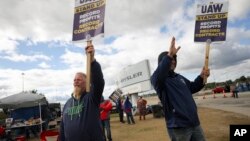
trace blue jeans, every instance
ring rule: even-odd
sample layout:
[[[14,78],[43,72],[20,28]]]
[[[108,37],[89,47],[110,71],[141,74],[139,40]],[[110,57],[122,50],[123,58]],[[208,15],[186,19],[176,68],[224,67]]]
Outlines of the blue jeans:
[[[104,140],[106,141],[106,137],[105,130],[106,128],[107,137],[109,141],[112,141],[111,132],[110,124],[110,120],[108,118],[107,120],[103,120],[101,121],[103,130]]]
[[[127,119],[128,124],[131,124],[131,121],[134,125],[135,123],[134,119],[132,113],[132,112],[128,112],[126,113]]]
[[[204,133],[200,125],[199,126],[193,127],[177,128],[168,128],[168,133],[170,137],[171,141],[205,141],[205,138]]]

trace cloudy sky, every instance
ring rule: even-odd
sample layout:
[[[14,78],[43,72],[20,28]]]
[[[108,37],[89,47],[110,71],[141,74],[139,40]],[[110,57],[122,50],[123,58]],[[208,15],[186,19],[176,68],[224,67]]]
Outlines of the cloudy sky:
[[[40,93],[44,93],[50,102],[58,102],[65,101],[69,96],[72,91],[72,83],[75,72],[80,71],[86,72],[86,57],[83,51],[84,44],[73,44],[71,40],[72,38],[74,0],[0,0],[0,98],[20,92],[24,89],[25,91],[36,89]],[[172,35],[176,37],[176,44],[182,47],[178,53],[178,64],[176,71],[182,74],[192,80],[199,74],[201,69],[204,64],[205,44],[201,43],[194,43],[194,32],[196,8],[198,1],[190,0],[107,0],[106,4],[105,25],[105,34],[103,38],[93,40],[96,50],[96,58],[101,64],[106,82],[104,94],[106,97],[116,88],[115,83],[116,75],[125,67],[146,59],[150,61],[151,73],[156,67],[156,62],[158,54],[163,51],[168,50]],[[218,82],[237,78],[243,75],[250,76],[250,4],[248,0],[229,0],[229,11],[227,33],[227,41],[219,44],[212,43],[211,45],[209,66],[211,70],[211,75],[207,82]]]

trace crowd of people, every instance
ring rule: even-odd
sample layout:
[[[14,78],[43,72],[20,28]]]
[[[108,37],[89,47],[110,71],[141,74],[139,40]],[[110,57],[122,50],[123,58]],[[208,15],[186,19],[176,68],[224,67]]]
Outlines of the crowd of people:
[[[151,77],[151,82],[155,89],[162,104],[166,123],[169,136],[172,141],[183,141],[181,140],[190,141],[204,141],[205,137],[199,121],[196,105],[192,96],[192,94],[201,90],[204,86],[203,80],[209,76],[209,69],[201,68],[201,72],[193,82],[183,76],[175,72],[175,70],[177,63],[177,53],[181,47],[175,47],[175,38],[173,37],[168,51],[162,52],[158,57],[158,66]],[[74,90],[70,99],[66,103],[63,109],[60,130],[59,141],[80,141],[83,139],[86,141],[105,141],[107,140],[112,141],[112,138],[110,124],[110,111],[112,108],[112,103],[108,100],[104,100],[102,96],[104,85],[105,84],[101,67],[94,56],[95,50],[92,44],[86,47],[86,54],[90,53],[91,63],[91,91],[86,93],[86,74],[80,72],[76,73],[73,84]],[[116,105],[119,113],[119,119],[121,123],[125,123],[123,115],[126,113],[127,120],[127,124],[136,124],[133,115],[133,108],[128,96],[126,96],[125,100],[121,97],[117,99]],[[147,101],[140,96],[136,104],[139,115],[139,120],[146,120],[146,107]]]
[[[197,111],[197,107],[193,98],[191,95],[201,90],[205,85],[204,81],[210,74],[210,70],[203,67],[194,81],[190,81],[185,77],[175,72],[175,69],[177,65],[177,54],[181,47],[176,47],[175,43],[175,39],[173,36],[169,49],[159,54],[158,59],[158,65],[151,77],[151,82],[159,98],[165,117],[166,127],[169,137],[173,141],[206,141],[205,136],[202,127],[201,127]],[[86,141],[112,141],[112,130],[110,124],[110,114],[113,106],[111,101],[103,98],[103,92],[105,83],[101,66],[95,58],[95,50],[93,45],[90,45],[85,48],[86,54],[90,54],[91,62],[91,85],[90,92],[86,92],[86,81],[87,77],[85,73],[81,72],[76,72],[73,82],[73,91],[70,99],[68,99],[63,108],[60,128],[59,139],[61,141],[82,141],[83,138]],[[136,105],[132,105],[129,95],[124,97],[119,97],[115,103],[116,104],[116,108],[119,114],[119,120],[122,124],[127,122],[130,125],[136,124],[134,117],[134,113],[138,112],[138,121],[146,120],[147,110],[147,101],[140,96],[137,101]],[[36,134],[35,129],[29,128],[26,132],[28,138],[31,131],[35,136]],[[47,128],[49,120],[49,117],[41,117],[46,123],[43,130]],[[238,98],[238,93],[237,89],[233,89],[234,98]],[[124,113],[126,116],[126,122],[124,119]],[[46,109],[41,112],[46,113]],[[47,116],[49,114],[41,114]],[[138,108],[135,111],[134,107]]]

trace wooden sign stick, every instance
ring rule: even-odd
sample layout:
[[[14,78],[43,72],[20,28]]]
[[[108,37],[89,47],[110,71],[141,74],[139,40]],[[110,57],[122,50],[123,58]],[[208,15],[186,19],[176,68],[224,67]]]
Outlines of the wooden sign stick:
[[[205,59],[205,64],[204,69],[207,70],[208,70],[209,60],[209,54],[211,41],[209,38],[206,42],[206,46]],[[207,82],[207,77],[205,74],[203,78],[203,83],[206,84]]]
[[[87,72],[86,76],[87,74],[86,83],[86,92],[90,92],[90,88],[91,78],[91,65],[92,57],[90,53],[87,53],[87,71],[85,72]],[[92,40],[88,39],[90,40],[87,40],[87,46],[91,46],[92,44]]]

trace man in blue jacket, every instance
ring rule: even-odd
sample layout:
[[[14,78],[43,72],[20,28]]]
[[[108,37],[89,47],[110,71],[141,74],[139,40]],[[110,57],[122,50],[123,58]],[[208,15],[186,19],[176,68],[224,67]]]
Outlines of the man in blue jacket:
[[[91,53],[92,57],[91,70],[91,78],[92,80],[91,85],[91,89],[90,93],[86,93],[86,75],[80,72],[76,73],[74,80],[74,91],[71,98],[67,101],[63,109],[62,120],[60,128],[60,141],[104,141],[100,120],[100,114],[99,107],[104,87],[104,82],[103,75],[100,64],[94,59],[94,47],[89,45],[86,49],[86,53]]]
[[[175,38],[173,37],[170,45],[169,52],[163,52],[159,55],[158,60],[158,66],[157,68],[151,77],[151,82],[154,87],[163,106],[163,111],[164,109],[166,123],[169,135],[172,141],[204,141],[205,139],[204,134],[201,128],[197,112],[197,108],[194,100],[192,94],[197,92],[202,89],[204,85],[203,82],[203,76],[209,77],[209,70],[203,69],[200,75],[199,74],[193,83],[181,75],[174,72],[177,62],[177,58],[176,53],[179,51],[180,47],[176,48],[175,45]]]

